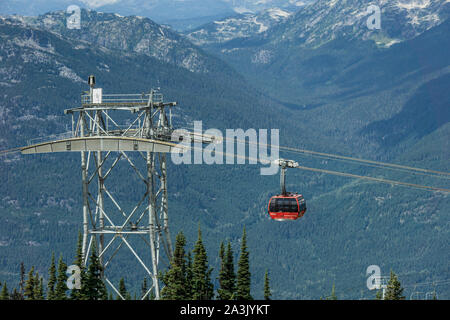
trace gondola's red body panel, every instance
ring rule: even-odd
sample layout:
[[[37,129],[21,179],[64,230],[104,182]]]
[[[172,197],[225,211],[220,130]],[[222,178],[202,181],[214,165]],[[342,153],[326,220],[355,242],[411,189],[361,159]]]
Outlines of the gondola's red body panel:
[[[290,220],[295,220],[302,217],[306,211],[306,202],[304,198],[301,194],[291,193],[286,193],[288,194],[274,196],[270,199],[268,207],[268,211],[271,218],[275,220],[281,221]]]

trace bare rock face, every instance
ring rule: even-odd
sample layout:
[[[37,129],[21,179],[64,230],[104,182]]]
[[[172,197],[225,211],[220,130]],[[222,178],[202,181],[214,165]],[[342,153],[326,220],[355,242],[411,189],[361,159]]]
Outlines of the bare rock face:
[[[178,34],[168,27],[160,25],[147,18],[136,16],[123,17],[117,14],[96,12],[82,9],[81,14],[81,29],[67,29],[67,13],[62,11],[49,13],[33,18],[24,18],[16,15],[8,18],[16,23],[52,32],[73,40],[86,42],[86,46],[93,45],[102,47],[111,50],[119,50],[127,56],[135,53],[148,55],[164,62],[170,63],[196,73],[205,73],[209,71],[208,65],[205,61],[205,55],[188,40]]]

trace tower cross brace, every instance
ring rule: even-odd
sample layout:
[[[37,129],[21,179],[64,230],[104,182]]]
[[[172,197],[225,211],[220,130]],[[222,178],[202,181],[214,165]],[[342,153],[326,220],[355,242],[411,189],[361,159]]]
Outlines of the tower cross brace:
[[[111,262],[122,247],[128,248],[153,282],[140,299],[145,299],[152,290],[156,299],[160,299],[160,288],[158,278],[158,272],[161,259],[160,248],[169,262],[172,258],[173,252],[169,227],[167,180],[167,153],[183,151],[180,146],[172,141],[172,107],[177,106],[176,102],[164,103],[163,95],[157,90],[152,89],[148,94],[117,94],[103,95],[101,89],[95,89],[95,77],[89,76],[90,90],[81,96],[81,107],[64,110],[65,114],[72,114],[72,127],[70,138],[65,135],[64,139],[49,141],[20,148],[23,154],[59,152],[81,152],[81,164],[83,229],[82,247],[83,261],[86,266],[92,245],[96,245],[100,262],[103,268],[102,277],[120,297],[124,299],[107,275]],[[126,210],[121,204],[114,192],[107,183],[112,171],[116,171],[119,166],[127,165],[133,169],[137,178],[143,182],[145,191],[131,210]],[[145,248],[150,250],[150,264],[143,256],[131,239],[136,237],[141,238]],[[128,117],[125,125],[118,124],[125,119],[123,111],[128,111],[132,118]],[[142,166],[130,154],[137,154]],[[143,171],[142,161],[146,165]]]

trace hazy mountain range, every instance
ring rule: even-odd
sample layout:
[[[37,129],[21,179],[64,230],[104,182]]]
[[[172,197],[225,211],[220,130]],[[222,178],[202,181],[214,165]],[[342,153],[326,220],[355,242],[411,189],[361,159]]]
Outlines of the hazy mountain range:
[[[277,7],[293,10],[311,1],[277,0],[187,0],[182,1],[176,0],[35,0],[31,1],[25,0],[9,0],[0,2],[0,14],[16,14],[30,16],[35,16],[52,11],[60,10],[64,10],[71,5],[77,5],[82,8],[93,9],[97,11],[118,13],[122,15],[134,15],[148,17],[159,23],[171,24],[182,29],[191,28],[210,21],[215,18],[225,17],[233,15],[237,13],[255,13],[262,10]]]

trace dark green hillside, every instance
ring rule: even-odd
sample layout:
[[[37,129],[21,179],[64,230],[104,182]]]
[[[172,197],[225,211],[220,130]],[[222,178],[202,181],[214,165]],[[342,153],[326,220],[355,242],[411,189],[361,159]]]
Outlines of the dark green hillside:
[[[411,99],[405,104],[400,112],[396,114],[390,119],[378,121],[370,124],[367,128],[363,129],[363,133],[375,136],[378,142],[384,146],[393,147],[403,140],[409,138],[419,139],[433,132],[450,121],[450,93],[448,89],[450,86],[450,75],[448,74],[431,81],[420,87]]]

